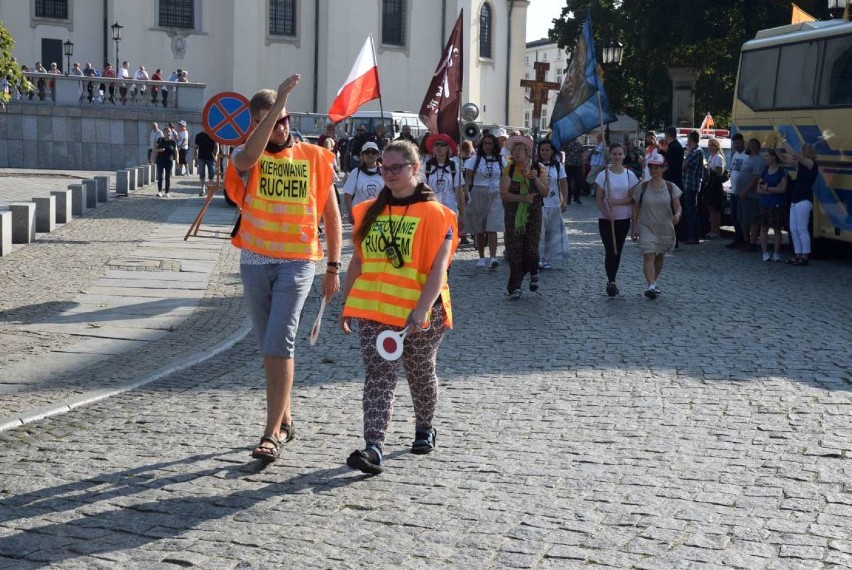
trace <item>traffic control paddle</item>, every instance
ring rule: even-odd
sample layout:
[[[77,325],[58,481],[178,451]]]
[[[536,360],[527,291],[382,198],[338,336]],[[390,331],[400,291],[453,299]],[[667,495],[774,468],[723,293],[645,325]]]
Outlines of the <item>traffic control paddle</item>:
[[[386,360],[391,361],[399,360],[403,352],[403,343],[408,331],[407,325],[402,331],[385,330],[379,334],[376,340],[376,348],[380,356]]]
[[[317,341],[321,325],[321,321],[326,304],[326,297],[323,295],[318,313],[318,314],[313,324],[310,335],[310,339],[309,343],[312,347],[316,342]]]

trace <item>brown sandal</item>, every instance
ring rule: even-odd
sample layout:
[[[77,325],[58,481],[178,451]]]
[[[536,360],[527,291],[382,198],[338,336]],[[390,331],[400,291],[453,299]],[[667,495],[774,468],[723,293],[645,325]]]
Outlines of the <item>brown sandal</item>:
[[[280,440],[272,435],[263,435],[260,440],[260,444],[253,450],[251,454],[254,459],[258,459],[269,462],[276,460],[280,455]],[[263,445],[267,443],[271,445],[271,447]]]

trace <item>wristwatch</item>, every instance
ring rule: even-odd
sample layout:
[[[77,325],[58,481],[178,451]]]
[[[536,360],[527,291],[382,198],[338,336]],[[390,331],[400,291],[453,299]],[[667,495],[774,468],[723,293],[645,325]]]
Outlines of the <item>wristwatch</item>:
[[[334,267],[338,269],[342,269],[342,262],[338,261],[329,261],[327,264],[328,267]]]

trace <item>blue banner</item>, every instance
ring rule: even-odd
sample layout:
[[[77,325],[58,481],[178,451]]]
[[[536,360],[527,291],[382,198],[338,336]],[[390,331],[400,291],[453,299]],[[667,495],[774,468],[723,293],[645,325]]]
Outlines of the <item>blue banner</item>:
[[[601,78],[599,74],[590,13],[587,12],[581,35],[563,83],[556,100],[550,122],[551,138],[555,148],[560,149],[571,140],[601,125],[616,121],[616,115],[611,111]],[[598,106],[598,92],[601,100],[602,121]]]

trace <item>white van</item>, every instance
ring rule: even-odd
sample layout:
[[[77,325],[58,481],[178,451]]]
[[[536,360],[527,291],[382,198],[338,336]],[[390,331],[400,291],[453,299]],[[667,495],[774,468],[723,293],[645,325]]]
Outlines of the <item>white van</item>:
[[[421,122],[417,113],[396,111],[384,111],[384,122],[386,129],[385,136],[392,139],[397,138],[403,125],[408,125],[413,136],[418,140],[427,130],[426,126]],[[353,136],[357,125],[362,124],[366,125],[369,132],[374,132],[375,128],[381,120],[382,115],[380,111],[359,111],[339,124],[338,127],[342,125],[348,135]]]

